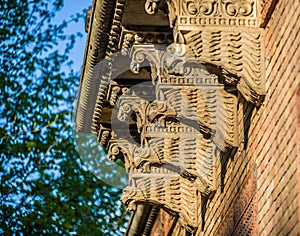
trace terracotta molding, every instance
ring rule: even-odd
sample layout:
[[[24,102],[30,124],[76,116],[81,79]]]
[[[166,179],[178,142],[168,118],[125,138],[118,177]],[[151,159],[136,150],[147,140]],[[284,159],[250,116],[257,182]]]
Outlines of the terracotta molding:
[[[99,85],[100,85],[99,76],[99,72],[101,69],[98,62],[105,57],[106,53],[106,46],[108,42],[108,33],[110,26],[110,22],[113,15],[112,14],[115,4],[114,0],[105,1],[94,0],[91,15],[91,20],[89,32],[86,47],[83,65],[80,82],[79,95],[77,99],[77,106],[75,118],[76,122],[76,131],[90,133],[92,129],[93,123],[93,117],[95,109],[96,104],[95,97],[97,97]]]

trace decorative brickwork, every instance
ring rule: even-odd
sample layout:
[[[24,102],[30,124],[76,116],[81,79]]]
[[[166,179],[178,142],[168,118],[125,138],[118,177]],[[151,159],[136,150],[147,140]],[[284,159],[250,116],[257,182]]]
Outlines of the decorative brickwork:
[[[219,230],[217,230],[217,235],[223,236],[236,235],[257,235],[257,204],[255,195],[256,191],[256,172],[251,171],[247,177],[242,185],[240,190],[237,194],[236,197],[231,204],[225,216],[222,220]]]
[[[296,134],[298,129],[295,109],[296,105],[296,92],[300,82],[299,76],[300,66],[299,62],[300,54],[300,26],[299,22],[300,8],[300,1],[286,1],[280,0],[277,4],[271,18],[266,27],[266,74],[268,82],[268,91],[263,107],[253,118],[253,124],[250,134],[252,139],[249,154],[253,153],[257,156],[256,161],[258,168],[258,193],[257,197],[258,201],[258,235],[298,235],[298,227],[299,223],[298,214],[298,199],[299,193],[297,187],[297,157],[299,153],[296,148],[297,139]]]
[[[234,236],[246,235],[249,236],[256,236],[257,234],[257,205],[256,198],[254,197],[246,208],[246,210],[239,221],[239,222],[236,227],[232,234]]]

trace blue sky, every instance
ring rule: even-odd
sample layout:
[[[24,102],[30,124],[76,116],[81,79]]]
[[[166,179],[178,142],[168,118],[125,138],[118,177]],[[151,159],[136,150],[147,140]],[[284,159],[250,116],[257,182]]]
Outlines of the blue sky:
[[[80,70],[80,68],[82,64],[87,34],[85,32],[85,19],[83,19],[78,22],[70,25],[69,25],[66,31],[69,34],[77,32],[81,32],[83,35],[83,37],[77,39],[74,48],[71,53],[70,57],[74,62],[73,68],[75,72],[76,71]],[[70,19],[71,15],[73,15],[77,13],[82,12],[83,9],[89,8],[92,4],[92,0],[64,0],[64,5],[63,9],[59,12],[58,13],[55,19],[55,20],[58,24],[64,20],[66,20]]]

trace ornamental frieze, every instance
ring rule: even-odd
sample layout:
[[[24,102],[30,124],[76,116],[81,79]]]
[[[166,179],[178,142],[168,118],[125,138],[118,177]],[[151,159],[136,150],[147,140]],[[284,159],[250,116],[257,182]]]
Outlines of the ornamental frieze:
[[[202,26],[240,26],[255,27],[259,26],[260,22],[258,15],[258,5],[256,0],[167,0],[163,1],[155,0],[146,0],[145,9],[149,14],[154,14],[158,8],[163,7],[167,4],[169,13],[170,23],[172,27],[175,25],[181,29],[192,29],[196,27]]]

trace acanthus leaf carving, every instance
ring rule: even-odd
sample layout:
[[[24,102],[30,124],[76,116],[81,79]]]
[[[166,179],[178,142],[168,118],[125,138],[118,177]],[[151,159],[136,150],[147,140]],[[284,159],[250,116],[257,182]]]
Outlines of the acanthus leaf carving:
[[[124,162],[126,170],[129,171],[134,165],[134,160],[133,162],[134,157],[133,152],[134,154],[134,150],[136,147],[136,143],[129,142],[128,140],[122,138],[118,138],[114,137],[109,141],[108,145],[108,152],[107,157],[108,155],[108,160],[112,162],[116,162],[119,158],[120,159]]]
[[[144,67],[150,66],[151,68],[151,72],[152,80],[155,81],[162,73],[162,69],[161,60],[160,60],[164,52],[164,50],[159,49],[165,47],[156,47],[153,45],[134,45],[132,48],[131,57],[132,59],[130,64],[130,68],[132,72],[137,74],[139,73],[141,68]]]

